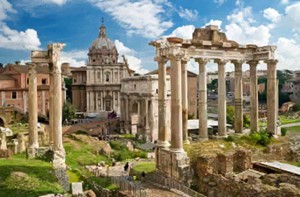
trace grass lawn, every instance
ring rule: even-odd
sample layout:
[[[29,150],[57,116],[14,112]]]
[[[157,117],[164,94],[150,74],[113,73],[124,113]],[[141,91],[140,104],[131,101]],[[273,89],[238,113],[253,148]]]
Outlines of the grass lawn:
[[[295,126],[293,127],[288,127],[287,130],[288,130],[287,134],[293,133],[296,134],[294,133],[299,133],[300,135],[300,126]]]
[[[63,188],[57,183],[52,167],[50,163],[39,160],[27,160],[24,154],[14,155],[12,159],[0,159],[0,196],[11,197],[23,196],[30,197],[34,197],[46,194],[55,193],[64,193]]]
[[[287,124],[300,122],[300,118],[295,119],[291,119],[284,115],[280,115],[279,118],[282,125]]]
[[[140,174],[144,171],[146,174],[149,173],[154,172],[156,168],[155,166],[155,162],[143,162],[136,164],[133,168],[134,172],[138,174]]]

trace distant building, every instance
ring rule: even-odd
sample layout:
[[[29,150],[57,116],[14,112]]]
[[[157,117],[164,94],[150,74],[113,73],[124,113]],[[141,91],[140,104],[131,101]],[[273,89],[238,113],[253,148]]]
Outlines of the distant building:
[[[148,141],[154,141],[158,139],[158,79],[158,75],[146,75],[144,76],[138,76],[127,78],[122,79],[121,98],[121,128],[124,132],[128,133],[137,134],[141,136]],[[170,79],[167,75],[167,97],[168,99],[166,103],[167,109],[167,123],[170,128],[170,97],[171,99],[170,90]]]
[[[0,74],[0,106],[10,106],[23,113],[26,113],[28,109],[28,98],[29,68],[27,65],[20,65],[17,61],[16,64],[9,64],[5,66],[3,70]],[[46,116],[49,110],[49,70],[48,66],[37,66],[37,85],[38,95],[37,93],[38,99],[38,114]],[[62,100],[66,100],[66,90],[64,87],[64,81],[62,86],[63,96]]]
[[[114,110],[120,114],[120,99],[121,81],[122,79],[130,76],[134,72],[127,66],[126,59],[124,63],[118,63],[118,52],[114,43],[106,36],[106,28],[102,23],[99,33],[98,38],[94,41],[92,43],[88,53],[88,61],[87,66],[72,69],[72,98],[73,104],[77,109],[78,111],[87,112],[110,111]]]

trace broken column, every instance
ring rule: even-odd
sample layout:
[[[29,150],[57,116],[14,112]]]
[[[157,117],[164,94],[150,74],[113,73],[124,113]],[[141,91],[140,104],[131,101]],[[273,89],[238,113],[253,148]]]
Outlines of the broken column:
[[[235,133],[242,133],[243,129],[243,85],[242,66],[243,62],[241,61],[233,61],[232,63],[234,64],[235,68],[235,87],[234,91],[235,105],[235,120],[234,125]]]
[[[200,139],[204,140],[208,138],[207,119],[207,91],[206,66],[208,60],[204,59],[196,59],[199,65],[199,86],[198,84],[199,92],[199,135]]]
[[[0,149],[1,150],[7,150],[6,136],[5,132],[2,132],[1,134]]]
[[[38,130],[37,126],[38,120],[38,113],[37,90],[36,65],[35,63],[31,63],[33,64],[29,64],[29,86],[28,91],[29,89],[28,102],[29,124],[29,135],[28,154],[29,158],[34,158],[36,153],[36,149],[39,147],[38,140]]]
[[[53,118],[52,128],[53,134],[53,149],[54,155],[53,162],[53,166],[55,170],[56,177],[58,178],[58,182],[63,186],[65,190],[69,190],[69,181],[66,172],[65,155],[66,157],[65,151],[63,146],[62,129],[62,77],[61,66],[58,62],[59,58],[59,54],[65,44],[59,43],[55,43],[48,45],[49,63],[50,72],[53,76],[53,85],[52,89],[53,99],[53,104],[52,108]]]
[[[227,128],[226,127],[226,89],[225,70],[225,66],[227,62],[228,61],[220,60],[216,60],[216,62],[218,65],[218,136],[221,137],[225,137]]]
[[[188,88],[187,65],[186,65],[188,60],[186,59],[184,59],[180,62],[182,63],[181,67],[182,81],[182,89],[181,87],[182,95],[182,116],[183,134],[183,142],[184,144],[188,144],[190,143],[188,139]]]

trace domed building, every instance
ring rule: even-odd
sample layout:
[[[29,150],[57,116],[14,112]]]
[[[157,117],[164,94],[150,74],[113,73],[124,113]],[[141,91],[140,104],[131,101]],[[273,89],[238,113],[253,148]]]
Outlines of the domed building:
[[[114,42],[107,38],[106,29],[102,20],[102,24],[97,38],[92,43],[89,49],[88,56],[88,61],[86,67],[76,68],[72,69],[72,76],[73,80],[72,87],[72,102],[78,111],[87,112],[89,113],[103,111],[111,111],[113,110],[120,113],[120,100],[121,80],[131,76],[132,70],[130,70],[126,62],[122,63],[118,63],[118,52]]]

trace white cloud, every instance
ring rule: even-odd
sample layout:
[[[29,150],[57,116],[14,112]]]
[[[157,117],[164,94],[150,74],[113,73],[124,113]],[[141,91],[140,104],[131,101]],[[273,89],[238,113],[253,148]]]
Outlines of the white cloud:
[[[300,32],[300,22],[299,18],[300,8],[300,2],[298,2],[286,7],[285,12],[285,17],[283,21],[282,20],[283,24],[281,24],[289,27],[296,31]]]
[[[221,26],[222,22],[221,20],[210,20],[209,22],[204,25],[206,26],[211,25],[215,25],[219,27],[221,30]]]
[[[169,35],[163,37],[179,37],[185,39],[192,39],[192,35],[195,29],[195,26],[191,25],[185,25],[187,26],[183,26],[176,28],[173,32]]]
[[[41,44],[37,33],[34,29],[28,29],[24,31],[19,31],[11,29],[6,25],[4,24],[0,25],[0,48],[3,48],[17,50],[27,50],[38,49]]]
[[[7,13],[16,13],[16,10],[14,10],[11,4],[6,0],[0,0],[0,22],[5,19],[7,19],[8,15],[7,17]]]
[[[295,41],[296,40],[286,38],[284,37],[280,37],[277,42],[276,45],[277,45],[277,49],[276,54],[277,54],[277,58],[279,61],[278,65],[278,69],[289,69],[294,70],[299,68],[300,56],[300,44]]]
[[[278,11],[272,8],[268,8],[263,11],[263,16],[267,19],[274,23],[277,23],[280,19],[281,16]]]
[[[269,30],[270,30],[268,26],[262,25],[255,26],[254,23],[256,22],[252,17],[252,10],[249,6],[240,10],[236,10],[232,15],[227,16],[227,20],[229,21],[229,24],[225,26],[225,32],[227,36],[230,40],[233,40],[243,44],[251,43],[259,45],[266,45],[269,43],[270,35],[271,37]]]
[[[111,15],[113,19],[117,21],[120,25],[126,29],[129,35],[139,35],[148,38],[155,38],[164,33],[168,29],[173,26],[172,22],[164,19],[161,17],[165,14],[164,5],[169,5],[169,2],[165,0],[145,0],[136,2],[128,0],[116,0],[112,1],[104,0],[88,0],[91,4],[96,6],[101,10]]]
[[[189,21],[193,21],[197,19],[198,15],[198,11],[196,10],[192,10],[184,8],[180,6],[178,11],[178,15],[182,18],[183,18]]]
[[[134,50],[127,47],[120,41],[119,40],[115,40],[114,42],[119,54],[119,61],[122,62],[123,62],[123,58],[122,56],[124,55],[128,62],[130,69],[134,70],[136,72],[142,74],[146,74],[144,73],[150,72],[148,70],[143,68],[142,66],[142,62],[140,58],[135,57],[136,52]]]
[[[214,0],[214,3],[218,4],[220,6],[224,4],[226,0]]]
[[[289,2],[289,0],[281,0],[281,4],[288,4]]]
[[[64,63],[65,62],[70,63],[70,66],[75,67],[79,67],[84,66],[86,65],[87,55],[87,51],[85,50],[73,50],[71,51],[63,51],[61,52],[60,63]]]

